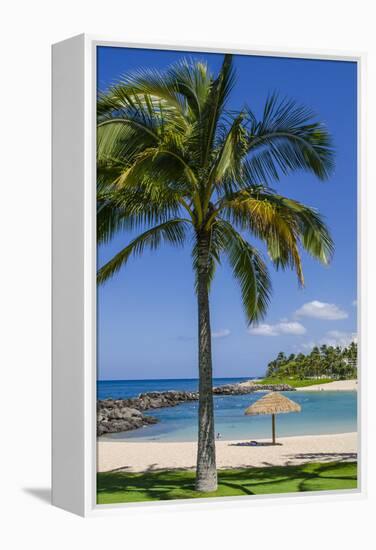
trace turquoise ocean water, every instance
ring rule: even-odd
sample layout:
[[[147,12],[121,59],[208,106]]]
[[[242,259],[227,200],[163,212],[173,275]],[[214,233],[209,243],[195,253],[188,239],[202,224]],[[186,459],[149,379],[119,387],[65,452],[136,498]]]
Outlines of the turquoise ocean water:
[[[357,393],[339,391],[311,392],[283,392],[288,397],[299,403],[303,410],[299,413],[282,414],[277,416],[277,435],[283,436],[342,433],[357,431]],[[271,426],[270,416],[245,416],[244,411],[249,405],[261,397],[263,393],[258,393],[236,396],[215,396],[215,428],[223,440],[267,438],[270,436]],[[198,402],[190,402],[173,407],[148,411],[145,413],[159,418],[159,423],[136,430],[107,436],[113,440],[154,441],[193,441],[197,439],[197,420]],[[197,390],[197,380],[170,380],[112,381],[99,381],[97,385],[98,399],[135,397],[140,393],[151,391],[182,390],[191,391]],[[245,380],[240,378],[214,379],[214,386]]]

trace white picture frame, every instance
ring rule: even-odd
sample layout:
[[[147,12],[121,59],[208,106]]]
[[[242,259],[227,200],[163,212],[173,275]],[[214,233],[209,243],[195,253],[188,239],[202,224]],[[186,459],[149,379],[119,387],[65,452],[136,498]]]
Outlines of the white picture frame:
[[[364,290],[365,286],[365,213],[366,193],[365,170],[365,109],[365,54],[344,52],[280,50],[223,44],[138,44],[101,38],[82,34],[54,45],[52,49],[52,170],[53,246],[52,381],[52,501],[54,505],[82,516],[114,513],[128,508],[167,507],[174,509],[198,504],[192,501],[107,505],[96,505],[96,183],[96,47],[102,46],[228,53],[247,55],[288,57],[350,61],[357,63],[358,71],[358,331],[359,338],[358,447],[359,482],[357,489],[303,494],[275,495],[202,500],[200,507],[266,505],[271,497],[274,502],[285,502],[285,498],[314,500],[321,499],[360,498],[365,496],[366,454],[365,429],[365,367],[363,359],[366,339]]]

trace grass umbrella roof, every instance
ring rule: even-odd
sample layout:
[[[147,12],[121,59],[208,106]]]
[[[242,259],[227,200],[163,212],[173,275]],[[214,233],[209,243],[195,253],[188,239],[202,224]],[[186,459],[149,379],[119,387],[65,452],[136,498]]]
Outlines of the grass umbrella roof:
[[[301,412],[301,406],[297,403],[277,392],[270,392],[254,403],[246,409],[245,414],[248,415],[275,414],[295,412]]]

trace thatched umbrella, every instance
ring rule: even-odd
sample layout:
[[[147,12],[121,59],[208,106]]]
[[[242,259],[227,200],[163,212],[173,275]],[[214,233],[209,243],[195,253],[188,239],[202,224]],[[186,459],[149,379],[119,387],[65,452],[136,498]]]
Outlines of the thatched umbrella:
[[[295,402],[277,392],[270,392],[254,403],[245,410],[245,415],[251,415],[272,414],[272,432],[273,444],[275,444],[275,415],[280,413],[301,412],[301,406]]]

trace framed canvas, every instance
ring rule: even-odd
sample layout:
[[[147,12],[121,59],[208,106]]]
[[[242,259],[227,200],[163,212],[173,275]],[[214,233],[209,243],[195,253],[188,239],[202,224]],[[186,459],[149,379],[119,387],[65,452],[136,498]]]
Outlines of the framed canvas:
[[[53,45],[53,448],[53,504],[84,516],[131,506],[162,505],[175,506],[254,505],[264,498],[357,498],[364,493],[364,371],[363,234],[365,193],[363,139],[363,109],[364,55],[327,52],[275,51],[226,45],[130,44],[81,35]]]

